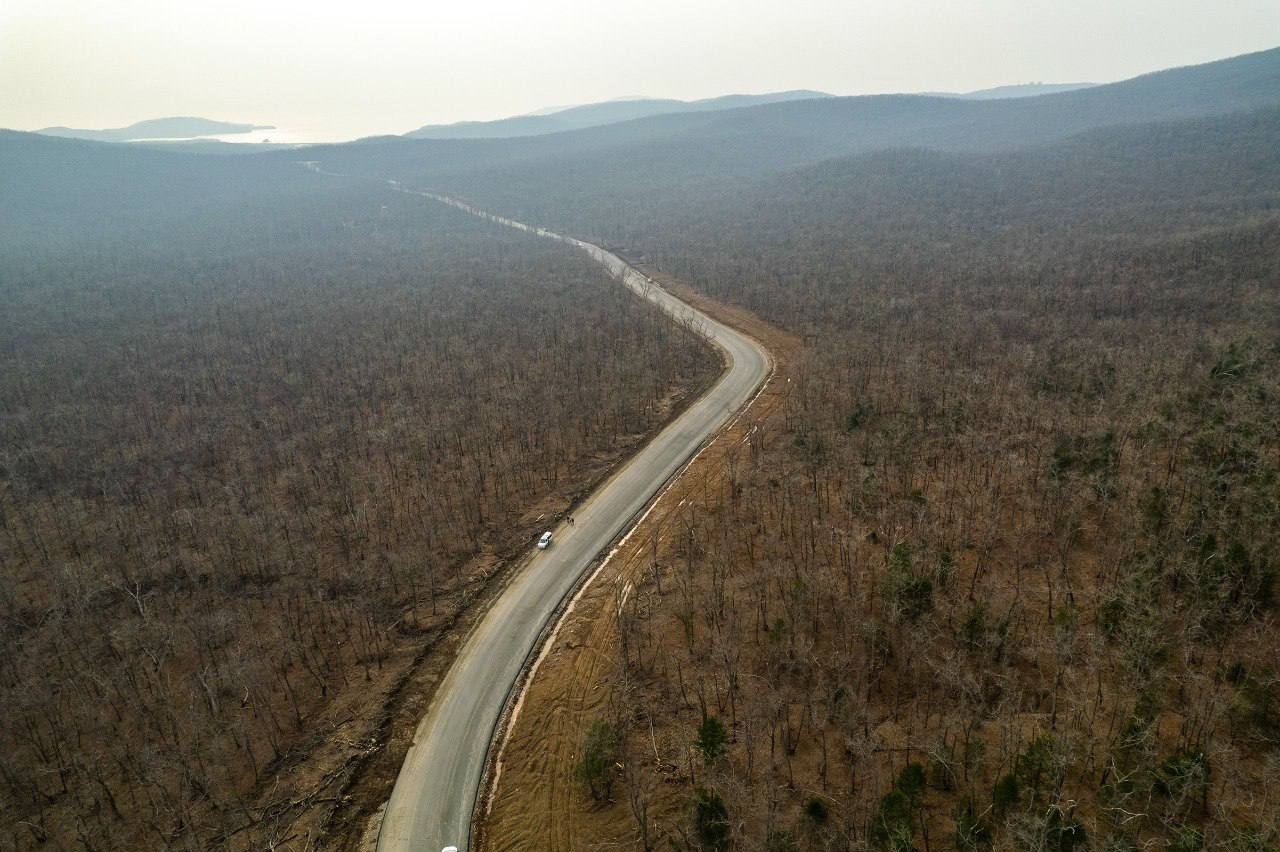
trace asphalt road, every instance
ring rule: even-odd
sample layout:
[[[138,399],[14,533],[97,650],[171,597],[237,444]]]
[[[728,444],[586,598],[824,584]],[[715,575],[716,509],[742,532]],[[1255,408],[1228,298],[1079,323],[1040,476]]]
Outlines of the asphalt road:
[[[418,727],[385,811],[377,845],[378,852],[438,852],[450,844],[468,850],[471,819],[496,725],[526,661],[558,607],[591,565],[636,519],[649,501],[714,433],[737,413],[761,386],[772,367],[768,354],[758,343],[710,318],[663,290],[612,253],[594,245],[480,211],[464,203],[437,194],[414,192],[495,222],[569,244],[587,253],[637,294],[658,304],[678,321],[695,322],[728,357],[729,366],[718,382],[574,510],[575,525],[559,525],[550,549],[533,552],[527,563],[467,638]],[[411,193],[392,181],[392,188]]]

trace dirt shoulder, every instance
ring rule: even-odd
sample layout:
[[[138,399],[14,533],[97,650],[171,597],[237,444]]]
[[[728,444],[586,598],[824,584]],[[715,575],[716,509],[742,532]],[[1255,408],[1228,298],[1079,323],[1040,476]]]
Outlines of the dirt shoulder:
[[[550,521],[563,516],[651,438],[650,433],[632,436],[617,452],[595,457],[565,489],[528,510],[515,528],[506,530],[457,571],[466,579],[461,593],[441,600],[437,614],[410,637],[401,638],[386,659],[366,672],[364,689],[349,690],[310,725],[314,733],[303,746],[284,758],[272,774],[276,783],[259,793],[260,822],[276,824],[273,833],[285,850],[362,849],[376,834],[378,817],[390,794],[417,725],[468,632],[513,578],[527,557],[529,541]],[[708,369],[693,384],[673,390],[662,402],[666,415],[654,434],[675,418],[720,375],[720,367],[709,359]],[[228,838],[234,849],[238,838]]]
[[[775,360],[775,373],[744,415],[703,450],[657,502],[617,551],[579,592],[554,632],[528,679],[499,755],[487,816],[482,820],[475,847],[485,850],[574,850],[624,847],[635,837],[635,821],[627,801],[595,802],[575,776],[577,751],[595,720],[613,715],[609,702],[617,687],[619,646],[618,616],[621,603],[656,561],[670,559],[678,547],[681,516],[724,498],[733,466],[750,451],[752,438],[783,401],[801,342],[744,310],[723,305],[662,274],[636,264],[669,291],[717,319],[762,341]],[[663,791],[657,789],[649,806],[654,814],[670,811],[675,801],[663,803]]]

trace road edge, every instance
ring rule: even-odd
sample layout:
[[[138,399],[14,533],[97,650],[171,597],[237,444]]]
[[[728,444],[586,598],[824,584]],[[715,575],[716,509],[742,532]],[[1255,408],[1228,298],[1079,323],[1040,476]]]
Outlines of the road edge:
[[[755,344],[769,367],[747,399],[732,412],[720,426],[701,441],[697,447],[630,518],[610,543],[596,554],[574,584],[543,622],[536,640],[522,662],[519,674],[506,691],[502,708],[489,735],[489,742],[467,829],[466,847],[473,852],[483,844],[483,817],[488,811],[501,754],[507,740],[513,709],[517,710],[530,676],[571,607],[618,549],[693,462],[741,419],[769,385],[777,370],[777,358],[759,338],[729,323],[720,323]],[[649,300],[627,283],[628,272],[637,275],[649,286],[661,291],[693,314],[719,321],[663,286],[620,254],[603,246],[567,236],[492,213],[454,196],[429,190],[411,190],[392,180],[385,180],[386,186],[395,191],[427,198],[497,224],[560,242],[585,252],[613,278],[640,298]],[[687,404],[694,405],[719,385],[733,368],[732,354],[724,345],[709,340],[710,345],[721,354],[724,367],[718,378]],[[614,257],[622,264],[616,274],[606,260],[594,255],[593,251]],[[321,171],[317,162],[303,162],[308,169],[333,176],[348,177]],[[611,480],[611,475],[598,483],[591,493],[595,493]],[[672,322],[680,322],[681,318],[660,307]],[[382,825],[379,821],[376,846],[381,847]],[[386,805],[377,813],[385,814]]]
[[[758,345],[768,361],[769,369],[752,394],[716,431],[706,437],[692,454],[666,479],[655,493],[628,521],[626,526],[593,560],[574,585],[548,617],[536,642],[527,656],[518,677],[509,690],[491,738],[468,832],[469,852],[480,852],[484,849],[485,837],[484,821],[489,814],[500,773],[502,755],[509,740],[511,728],[517,718],[530,682],[553,645],[555,639],[575,605],[639,526],[658,505],[673,486],[705,451],[736,426],[769,386],[776,374],[777,362],[772,352],[755,336],[735,327],[735,329]],[[663,287],[619,254],[613,251],[633,271],[695,311],[704,312]],[[714,384],[703,393],[709,392]]]

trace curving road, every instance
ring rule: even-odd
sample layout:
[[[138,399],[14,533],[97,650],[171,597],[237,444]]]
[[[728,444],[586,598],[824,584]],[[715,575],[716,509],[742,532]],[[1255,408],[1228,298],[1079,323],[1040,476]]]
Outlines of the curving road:
[[[667,427],[575,510],[575,525],[557,527],[552,547],[534,554],[465,641],[416,732],[384,813],[377,848],[381,852],[437,852],[449,844],[468,849],[472,817],[498,721],[525,665],[561,603],[598,557],[633,524],[647,504],[698,450],[748,402],[772,370],[769,355],[757,342],[718,322],[671,295],[614,254],[592,244],[481,211],[445,195],[407,190],[388,180],[391,188],[427,197],[497,223],[572,245],[587,253],[630,289],[660,306],[676,320],[696,323],[727,356],[728,367],[715,385]]]

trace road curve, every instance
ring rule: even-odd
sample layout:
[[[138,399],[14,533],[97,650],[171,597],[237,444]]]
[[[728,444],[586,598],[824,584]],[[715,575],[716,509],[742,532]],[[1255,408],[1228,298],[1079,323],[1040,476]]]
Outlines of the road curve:
[[[709,317],[662,289],[614,254],[598,246],[488,213],[445,195],[408,190],[389,180],[393,189],[421,195],[506,226],[572,245],[591,256],[631,290],[658,305],[677,321],[696,323],[726,356],[728,367],[717,383],[635,455],[574,511],[575,524],[557,527],[552,548],[534,553],[465,641],[417,730],[384,813],[377,846],[378,852],[437,852],[450,844],[467,851],[473,813],[497,724],[525,665],[559,606],[599,556],[635,522],[644,507],[695,453],[753,397],[771,371],[771,358],[759,343]]]

